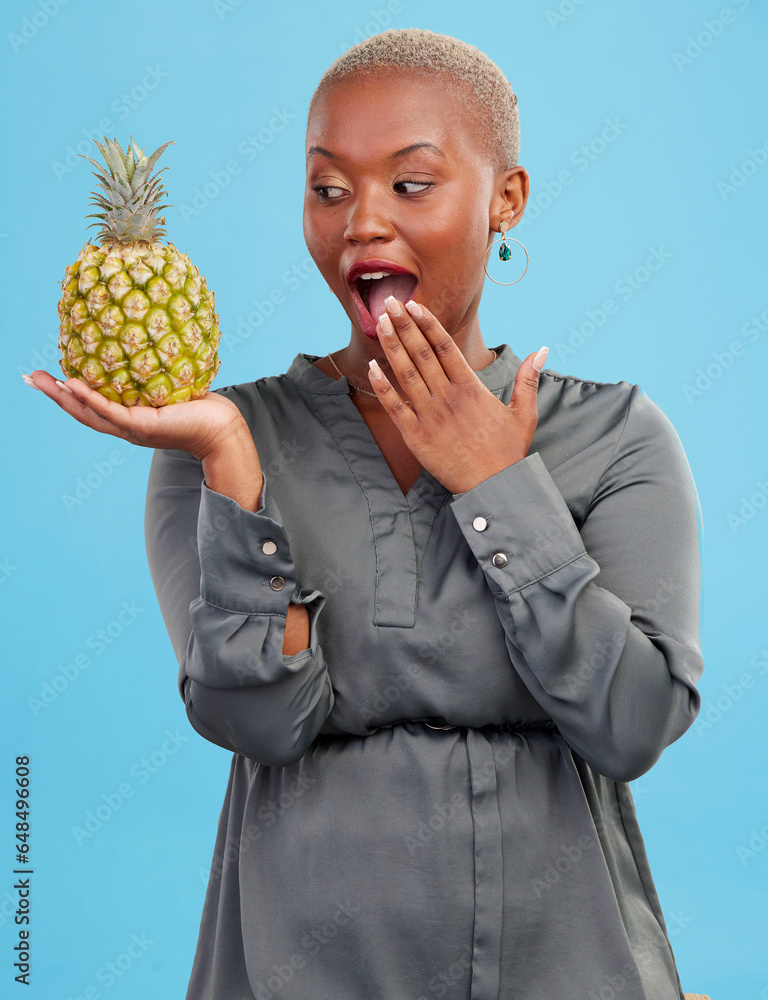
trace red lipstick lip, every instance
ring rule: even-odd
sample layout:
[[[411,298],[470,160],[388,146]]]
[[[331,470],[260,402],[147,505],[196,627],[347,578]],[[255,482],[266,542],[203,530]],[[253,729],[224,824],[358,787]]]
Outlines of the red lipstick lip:
[[[417,277],[412,271],[393,262],[381,259],[366,259],[355,261],[348,269],[346,275],[346,280],[350,284],[356,280],[361,274],[384,270],[397,274],[404,274]]]

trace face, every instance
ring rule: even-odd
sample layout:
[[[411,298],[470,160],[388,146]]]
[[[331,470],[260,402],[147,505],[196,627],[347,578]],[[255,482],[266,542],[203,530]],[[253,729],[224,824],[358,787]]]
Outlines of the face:
[[[303,221],[306,244],[316,264],[361,337],[376,340],[375,323],[384,311],[383,300],[390,293],[405,302],[410,297],[426,305],[454,338],[475,323],[485,275],[483,265],[492,230],[513,206],[517,222],[527,195],[527,173],[520,167],[498,173],[474,127],[474,107],[463,87],[449,84],[443,78],[380,71],[348,77],[330,86],[318,99],[308,122],[306,146],[308,157]],[[360,270],[375,274],[396,271],[400,274],[370,279],[360,278]]]

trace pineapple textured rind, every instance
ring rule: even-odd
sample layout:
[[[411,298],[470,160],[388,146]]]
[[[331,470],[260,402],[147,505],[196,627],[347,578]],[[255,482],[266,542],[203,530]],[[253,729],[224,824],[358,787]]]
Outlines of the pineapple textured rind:
[[[97,246],[86,242],[75,262],[66,268],[58,310],[60,321],[59,348],[63,356],[59,363],[65,376],[80,379],[107,398],[128,406],[147,405],[156,407],[204,397],[220,367],[218,352],[221,334],[213,294],[193,262],[172,244],[128,242]]]

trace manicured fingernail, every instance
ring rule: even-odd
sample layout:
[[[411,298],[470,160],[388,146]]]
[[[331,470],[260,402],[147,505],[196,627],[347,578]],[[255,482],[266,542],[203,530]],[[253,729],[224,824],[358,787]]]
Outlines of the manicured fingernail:
[[[544,345],[537,353],[534,358],[532,363],[534,368],[538,371],[540,371],[544,364],[549,350],[549,348]]]
[[[71,394],[74,394],[70,388],[65,384],[59,380],[55,380],[56,384],[60,387],[64,389]]]
[[[26,383],[26,384],[39,391],[44,391],[36,385],[33,379],[28,375],[22,372],[22,377]]]
[[[369,362],[369,367],[372,377],[377,379],[381,377],[382,373],[380,368],[376,359],[371,359]]]
[[[391,321],[388,315],[382,314],[379,321],[379,325],[381,330],[384,334],[392,334],[394,329]]]
[[[402,311],[400,306],[394,296],[390,294],[384,301],[385,306],[389,314],[393,316],[400,316]]]
[[[404,304],[408,311],[413,317],[418,319],[423,316],[423,312],[421,308],[417,303],[412,300],[410,300]]]

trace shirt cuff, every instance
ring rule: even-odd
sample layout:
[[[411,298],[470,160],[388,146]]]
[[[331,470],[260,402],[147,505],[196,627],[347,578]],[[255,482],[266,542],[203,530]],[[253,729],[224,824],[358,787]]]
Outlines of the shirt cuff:
[[[318,593],[302,590],[297,579],[295,568],[283,526],[265,513],[266,493],[268,486],[265,475],[259,509],[255,512],[245,509],[233,499],[209,488],[203,478],[201,485],[201,496],[197,527],[197,538],[201,575],[200,593],[205,602],[222,610],[243,614],[286,615],[289,602],[306,603]]]
[[[538,452],[534,452],[464,492],[452,495],[451,508],[463,534],[485,575],[492,593],[498,597],[505,597],[527,587],[587,553],[570,511]]]

